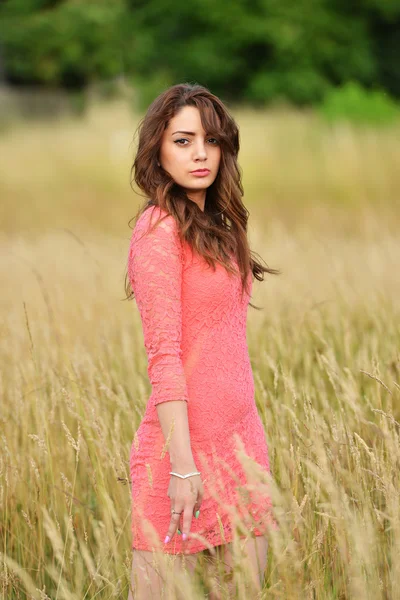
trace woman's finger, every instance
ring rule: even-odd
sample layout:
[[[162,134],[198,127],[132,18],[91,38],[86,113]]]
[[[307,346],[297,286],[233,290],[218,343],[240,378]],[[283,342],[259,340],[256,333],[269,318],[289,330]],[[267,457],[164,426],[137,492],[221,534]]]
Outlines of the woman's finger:
[[[190,532],[193,515],[193,504],[187,504],[184,509],[183,515],[183,519],[182,538],[185,541],[188,537]]]
[[[168,543],[172,538],[176,531],[179,526],[181,514],[173,513],[172,512],[170,522],[167,534],[164,543]],[[180,513],[184,509],[182,508],[174,508],[174,510]]]

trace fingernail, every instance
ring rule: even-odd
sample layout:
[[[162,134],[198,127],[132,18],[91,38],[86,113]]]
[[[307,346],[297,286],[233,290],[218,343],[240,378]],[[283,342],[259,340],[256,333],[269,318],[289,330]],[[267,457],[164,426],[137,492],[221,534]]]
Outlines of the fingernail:
[[[170,537],[167,535],[164,541],[164,543],[168,543],[170,541]]]
[[[179,534],[181,534],[181,532],[179,528],[177,530],[178,535]]]
[[[198,518],[199,516],[200,511],[198,509],[195,514],[195,518]]]
[[[187,538],[187,534],[183,533],[182,538],[182,539],[184,542]]]

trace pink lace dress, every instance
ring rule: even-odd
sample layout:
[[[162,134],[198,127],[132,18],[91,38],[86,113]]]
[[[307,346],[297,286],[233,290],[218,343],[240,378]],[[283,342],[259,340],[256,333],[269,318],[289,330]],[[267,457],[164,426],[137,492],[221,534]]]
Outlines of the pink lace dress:
[[[130,457],[130,471],[132,486],[132,548],[144,550],[160,549],[167,553],[193,553],[231,541],[238,520],[246,524],[246,531],[238,531],[239,535],[263,535],[270,525],[275,528],[268,489],[269,458],[264,429],[255,404],[253,378],[246,337],[246,323],[249,298],[245,291],[242,298],[240,274],[233,275],[217,262],[215,270],[185,242],[180,241],[174,217],[151,204],[139,218],[133,231],[129,248],[128,272],[140,314],[148,363],[148,374],[152,389],[144,415],[133,439]],[[192,519],[191,534],[186,542],[176,533],[169,543],[164,544],[170,521],[171,501],[167,495],[170,478],[170,461],[155,405],[172,400],[187,401],[190,436],[193,456],[204,484],[204,496],[199,517]],[[167,215],[150,234],[146,230],[159,216]]]

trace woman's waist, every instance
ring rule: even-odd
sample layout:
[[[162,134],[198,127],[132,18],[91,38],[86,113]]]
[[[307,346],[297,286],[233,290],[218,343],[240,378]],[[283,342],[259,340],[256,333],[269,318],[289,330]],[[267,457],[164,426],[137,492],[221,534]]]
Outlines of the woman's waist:
[[[246,341],[237,342],[230,340],[222,345],[218,339],[218,343],[210,344],[192,344],[189,351],[182,350],[182,360],[185,376],[188,383],[196,385],[206,382],[218,381],[222,382],[228,379],[235,381],[242,378],[251,377],[251,365],[247,343]]]
[[[211,438],[216,435],[220,435],[241,425],[244,421],[257,413],[257,408],[255,402],[253,377],[251,373],[247,379],[241,379],[238,386],[234,380],[221,382],[217,380],[210,382],[203,381],[201,387],[188,384],[188,394],[187,409],[190,432],[199,439]],[[156,406],[152,396],[150,396],[140,427],[141,433],[151,431],[160,443],[162,434]]]

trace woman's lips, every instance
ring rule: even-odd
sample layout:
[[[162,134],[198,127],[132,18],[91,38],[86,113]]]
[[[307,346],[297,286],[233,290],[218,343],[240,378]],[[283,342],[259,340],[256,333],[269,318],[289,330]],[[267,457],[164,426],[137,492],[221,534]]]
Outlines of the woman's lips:
[[[198,177],[202,177],[207,176],[210,172],[210,170],[206,169],[202,169],[200,170],[192,171],[191,174]]]

